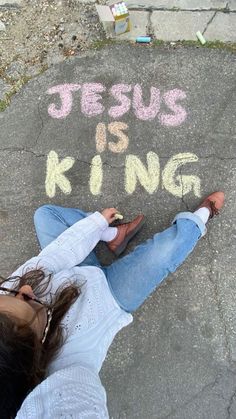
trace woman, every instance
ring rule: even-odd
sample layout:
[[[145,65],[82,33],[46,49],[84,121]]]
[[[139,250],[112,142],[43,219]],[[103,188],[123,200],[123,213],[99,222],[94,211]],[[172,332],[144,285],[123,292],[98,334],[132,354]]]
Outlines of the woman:
[[[42,251],[23,265],[6,280],[1,281],[0,292],[0,384],[1,398],[0,415],[1,419],[17,418],[22,419],[89,418],[108,418],[106,403],[106,394],[99,378],[99,373],[109,347],[116,333],[132,321],[131,312],[135,311],[170,272],[175,271],[193,249],[199,239],[206,231],[205,223],[220,210],[224,202],[224,192],[215,192],[206,198],[194,213],[186,212],[177,215],[171,227],[138,246],[128,255],[116,261],[108,267],[101,266],[94,252],[95,245],[101,240],[106,241],[110,249],[118,256],[143,224],[143,215],[138,216],[133,222],[113,227],[107,227],[115,220],[116,208],[110,208],[89,215],[81,210],[47,205],[39,208],[35,214],[35,227]]]

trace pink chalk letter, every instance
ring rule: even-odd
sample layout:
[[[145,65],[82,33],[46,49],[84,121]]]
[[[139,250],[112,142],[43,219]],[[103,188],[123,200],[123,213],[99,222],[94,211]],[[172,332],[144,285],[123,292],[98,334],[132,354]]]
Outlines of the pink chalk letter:
[[[187,98],[185,92],[179,89],[174,89],[169,91],[163,95],[163,98],[166,104],[171,111],[173,111],[173,114],[160,114],[158,117],[162,125],[171,126],[179,126],[185,121],[187,114],[186,110],[181,106],[177,104],[176,105],[176,101]]]
[[[151,93],[150,105],[148,106],[144,106],[142,96],[142,90],[140,85],[136,84],[134,87],[133,98],[133,106],[136,117],[142,120],[151,120],[155,118],[160,109],[160,90],[154,87],[151,87],[150,91]]]
[[[111,93],[118,102],[120,102],[120,105],[111,107],[108,112],[109,115],[114,118],[118,118],[122,116],[127,112],[129,111],[131,105],[131,101],[127,96],[123,94],[131,91],[131,85],[123,84],[117,84],[112,87],[110,91]]]
[[[102,113],[105,109],[103,105],[98,101],[102,99],[102,95],[95,93],[98,92],[102,92],[107,89],[100,83],[85,83],[82,87],[81,109],[82,113],[90,117],[95,116]]]
[[[81,86],[78,84],[63,84],[55,86],[54,86],[48,89],[47,93],[49,94],[53,94],[57,93],[60,95],[61,103],[61,107],[59,110],[54,103],[49,105],[48,109],[48,113],[52,118],[56,118],[59,119],[64,118],[69,115],[70,111],[71,112],[73,100],[72,96],[72,92],[79,90]]]

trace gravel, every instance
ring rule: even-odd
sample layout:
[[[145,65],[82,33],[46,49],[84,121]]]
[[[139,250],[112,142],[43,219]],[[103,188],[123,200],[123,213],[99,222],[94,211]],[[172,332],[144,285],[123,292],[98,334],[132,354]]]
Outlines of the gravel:
[[[89,47],[93,41],[103,39],[105,35],[99,22],[95,7],[95,0],[26,0],[4,1],[0,0],[0,78],[11,85],[20,80],[25,76],[33,76],[39,73],[44,69],[50,66],[65,60],[68,56],[78,55]],[[105,3],[105,0],[97,0],[100,4]]]
[[[0,20],[0,31],[6,31],[6,27],[4,23]]]

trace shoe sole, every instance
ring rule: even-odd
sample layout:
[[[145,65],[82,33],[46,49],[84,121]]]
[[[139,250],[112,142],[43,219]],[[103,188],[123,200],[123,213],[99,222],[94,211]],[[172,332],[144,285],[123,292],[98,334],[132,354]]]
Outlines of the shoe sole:
[[[128,242],[138,233],[143,226],[145,221],[145,219],[144,217],[142,221],[140,221],[140,222],[133,231],[129,233],[124,240],[117,248],[114,252],[115,255],[118,256],[124,251],[127,246]]]

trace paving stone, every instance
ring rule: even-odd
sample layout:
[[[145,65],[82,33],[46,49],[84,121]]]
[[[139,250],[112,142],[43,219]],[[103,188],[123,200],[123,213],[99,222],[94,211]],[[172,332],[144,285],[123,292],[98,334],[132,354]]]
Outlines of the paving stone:
[[[154,8],[152,9],[158,8],[169,9],[173,7],[173,3],[176,3],[176,0],[126,0],[126,5],[127,3],[128,8],[132,9],[133,8]]]
[[[236,11],[236,1],[234,0],[229,0],[228,5],[229,10],[232,11]]]
[[[6,93],[10,91],[11,87],[11,86],[6,83],[3,79],[0,79],[0,100],[3,100],[5,96]]]
[[[220,9],[225,8],[227,4],[227,0],[125,0],[129,8],[145,8],[160,9],[164,9],[169,10],[174,8],[186,10],[201,10]],[[236,0],[231,0],[231,3],[234,3],[234,7],[236,8]]]
[[[180,8],[180,9],[193,10],[201,10],[220,9],[225,8],[227,4],[227,0],[179,0],[175,0],[176,6]],[[179,6],[176,5],[179,4]]]
[[[204,35],[204,36],[207,40],[215,41],[213,40],[219,40],[223,42],[236,42],[236,14],[234,13],[229,14],[223,13],[217,13],[215,17],[208,27]]]
[[[148,20],[149,12],[141,11],[130,11],[131,29],[131,31],[121,35],[117,36],[117,39],[126,40],[135,40],[137,36],[144,35],[146,35],[147,31]]]
[[[22,0],[0,0],[0,8],[3,7],[20,7],[22,3]]]
[[[203,32],[203,31],[214,14],[214,12],[194,12],[186,11],[182,12],[160,11],[155,11],[151,17],[151,21],[156,39],[167,41],[190,40],[197,40],[196,36],[196,32],[199,31]]]

